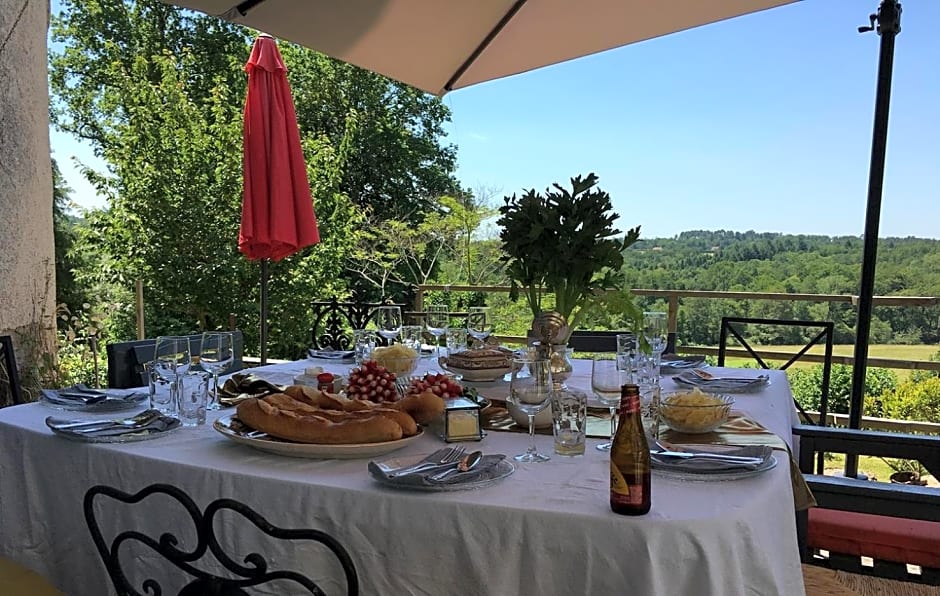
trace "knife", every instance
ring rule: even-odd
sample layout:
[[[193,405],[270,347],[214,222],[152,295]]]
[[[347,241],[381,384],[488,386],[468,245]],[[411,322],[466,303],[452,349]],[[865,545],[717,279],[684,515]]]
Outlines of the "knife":
[[[764,458],[759,457],[739,456],[720,454],[715,453],[693,452],[661,451],[651,451],[651,455],[669,457],[683,459],[706,459],[731,463],[748,464],[760,464],[764,462]]]

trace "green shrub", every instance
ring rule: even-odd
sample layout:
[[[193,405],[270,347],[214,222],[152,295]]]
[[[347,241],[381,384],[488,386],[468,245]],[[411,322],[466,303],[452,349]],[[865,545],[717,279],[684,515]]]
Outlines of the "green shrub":
[[[788,371],[788,377],[794,397],[803,408],[813,411],[818,411],[820,404],[823,365],[816,365],[809,368],[792,369]],[[851,393],[852,377],[852,367],[845,365],[833,365],[830,377],[830,386],[828,404],[828,411],[834,413],[848,413]],[[897,384],[897,377],[893,371],[883,368],[868,368],[866,372],[865,395],[867,404],[869,398],[877,399],[887,392],[893,390]],[[871,412],[866,406],[866,414],[879,415]]]
[[[882,415],[888,418],[940,423],[940,377],[932,377],[921,381],[908,380],[898,385],[893,391],[889,391],[881,397],[881,403]]]

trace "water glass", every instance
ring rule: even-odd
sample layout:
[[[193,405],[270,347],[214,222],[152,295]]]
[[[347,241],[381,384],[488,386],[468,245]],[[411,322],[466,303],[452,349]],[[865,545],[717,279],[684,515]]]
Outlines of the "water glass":
[[[637,349],[636,335],[630,333],[616,334],[616,350],[618,365],[622,370],[632,370],[633,366],[633,362]]]
[[[468,338],[467,329],[463,327],[449,327],[446,332],[446,341],[448,353],[449,355],[464,351],[467,349]]]
[[[407,347],[411,348],[420,354],[422,342],[422,326],[418,325],[405,325],[401,327],[401,343]]]
[[[555,453],[565,456],[583,455],[585,453],[587,409],[587,395],[580,391],[560,388],[556,388],[551,398],[554,444]]]
[[[191,371],[178,376],[176,393],[177,397],[178,416],[183,426],[198,426],[206,423],[206,413],[208,397],[208,388],[210,376],[200,371]]]
[[[148,384],[150,403],[150,408],[155,409],[166,415],[172,416],[176,416],[176,401],[172,388],[171,381],[166,380],[158,374],[155,362],[151,361],[143,365]]]
[[[654,440],[658,440],[659,436],[659,418],[661,395],[661,387],[657,384],[640,387],[640,411],[642,424],[647,437]]]
[[[375,334],[372,330],[360,329],[353,329],[353,346],[355,357],[355,361],[359,366],[365,361],[371,359],[372,353],[376,346],[376,338]]]

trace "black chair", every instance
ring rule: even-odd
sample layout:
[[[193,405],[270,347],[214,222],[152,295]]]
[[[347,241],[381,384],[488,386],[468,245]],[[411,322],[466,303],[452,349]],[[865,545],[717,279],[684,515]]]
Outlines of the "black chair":
[[[818,503],[818,507],[798,514],[798,531],[803,562],[860,574],[934,585],[940,585],[940,567],[921,566],[921,574],[910,573],[907,566],[916,562],[903,560],[895,554],[902,549],[883,539],[883,529],[897,535],[898,519],[917,520],[904,530],[905,537],[918,544],[916,549],[923,552],[925,541],[933,546],[926,551],[934,554],[940,550],[940,489],[909,485],[872,482],[866,480],[812,474],[816,454],[829,452],[917,460],[935,477],[940,478],[940,436],[930,436],[799,425],[792,430],[799,438],[800,468]],[[846,541],[858,542],[857,552],[849,553],[838,550],[845,547]],[[864,565],[862,557],[873,559],[873,566]],[[885,558],[885,551],[892,558]]]
[[[275,587],[287,585],[302,587],[307,593],[323,596],[324,592],[313,580],[298,572],[290,570],[269,569],[269,564],[262,554],[254,551],[243,558],[244,566],[225,553],[215,533],[214,518],[219,511],[230,510],[239,514],[265,534],[278,540],[313,541],[323,544],[339,561],[346,579],[348,596],[357,596],[359,592],[358,576],[350,555],[338,541],[322,531],[310,529],[284,529],[273,525],[251,508],[235,500],[223,498],[211,502],[202,513],[193,500],[181,489],[165,484],[153,484],[132,495],[105,485],[93,486],[84,496],[84,516],[93,540],[119,596],[143,596],[131,585],[120,558],[121,550],[135,544],[142,545],[162,556],[182,572],[181,577],[190,582],[179,592],[179,596],[247,596],[246,588],[275,583]],[[109,544],[104,538],[96,516],[95,497],[103,495],[127,504],[135,504],[154,494],[165,494],[178,501],[185,509],[195,526],[197,543],[191,550],[180,548],[178,537],[168,532],[161,534],[159,540],[135,530],[119,532]],[[204,571],[202,562],[219,562],[230,573],[224,577]],[[144,581],[142,587],[149,594],[162,594],[161,583],[151,577]],[[139,557],[124,557],[135,561]],[[297,594],[297,587],[289,592]]]
[[[568,348],[581,352],[617,352],[617,335],[627,333],[629,333],[624,331],[573,331],[568,341]]]
[[[0,387],[6,386],[6,394],[0,397],[0,403],[8,405],[16,405],[25,403],[22,392],[11,335],[4,335],[0,337],[0,369]]]
[[[310,331],[311,337],[311,348],[318,349],[348,350],[352,349],[352,329],[365,329],[372,320],[376,308],[388,304],[378,303],[340,302],[335,297],[328,301],[316,301],[311,304],[313,321]],[[384,345],[384,338],[378,338],[379,342]],[[399,304],[400,307],[404,310],[404,305]]]
[[[751,325],[804,328],[817,333],[802,348],[781,366],[778,370],[785,370],[800,359],[814,346],[824,341],[824,359],[820,391],[819,426],[826,426],[826,421],[831,374],[834,327],[832,322],[818,322],[780,319],[768,319],[733,317],[722,317],[719,340],[718,366],[724,366],[729,336],[734,338],[763,369],[772,369],[743,336],[744,327]],[[816,424],[799,403],[793,400],[805,424]]]
[[[113,343],[106,346],[108,362],[108,388],[127,388],[144,386],[148,384],[142,364],[153,360],[156,338]],[[234,361],[232,366],[226,373],[236,372],[246,367],[243,360],[244,344],[244,338],[241,331],[235,330],[233,334],[233,343]],[[201,334],[189,335],[194,356],[199,354],[198,346],[200,346]]]

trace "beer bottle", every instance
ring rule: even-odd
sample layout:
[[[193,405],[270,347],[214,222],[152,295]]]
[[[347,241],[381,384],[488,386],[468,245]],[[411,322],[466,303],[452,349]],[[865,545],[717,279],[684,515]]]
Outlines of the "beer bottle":
[[[651,467],[649,447],[641,420],[639,387],[634,384],[626,384],[621,387],[621,397],[619,425],[610,450],[610,506],[615,513],[627,515],[643,515],[650,511],[651,503]]]

